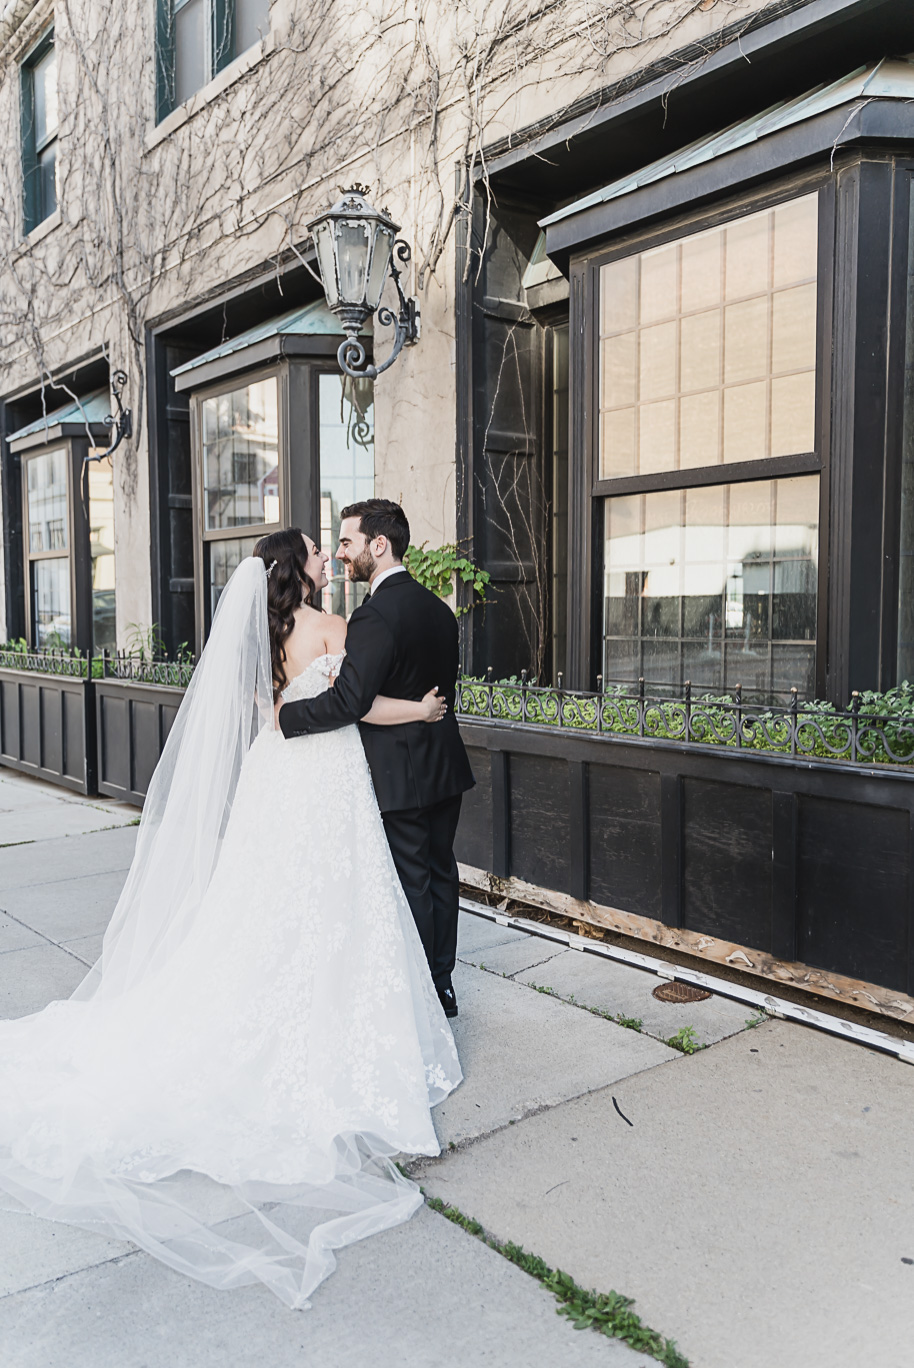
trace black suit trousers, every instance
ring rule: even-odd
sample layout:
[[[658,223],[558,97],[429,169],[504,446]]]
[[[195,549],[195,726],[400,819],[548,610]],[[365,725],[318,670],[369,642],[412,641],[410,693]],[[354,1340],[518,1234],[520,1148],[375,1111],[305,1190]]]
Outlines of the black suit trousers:
[[[430,806],[382,813],[385,830],[395,865],[422,941],[434,983],[438,988],[447,986],[456,961],[459,887],[457,864],[453,848],[461,807],[462,793]]]

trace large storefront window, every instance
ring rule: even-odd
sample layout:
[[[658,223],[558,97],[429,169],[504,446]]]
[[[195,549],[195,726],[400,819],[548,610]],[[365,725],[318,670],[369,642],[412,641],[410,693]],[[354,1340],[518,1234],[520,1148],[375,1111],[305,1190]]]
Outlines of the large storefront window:
[[[605,479],[803,453],[814,450],[816,325],[817,195],[807,196],[601,267],[600,477]]]
[[[72,637],[72,617],[70,583],[68,477],[68,452],[64,446],[29,458],[26,463],[26,504],[28,524],[28,565],[32,631],[32,644],[39,649],[71,646]]]
[[[720,692],[737,687],[764,695],[782,693],[795,686],[806,694],[814,692],[819,479],[817,475],[624,496],[605,500],[605,675],[612,680],[645,680],[679,687],[686,682]]]
[[[785,476],[779,458],[809,457],[809,468],[816,468],[817,195],[811,194],[599,267],[600,317],[598,496],[604,498],[603,676],[610,681],[645,681],[678,688],[687,683],[714,690],[744,689],[763,696],[781,695],[795,686],[803,696],[816,692],[819,475]],[[720,467],[722,482],[709,481],[709,467]]]
[[[333,555],[338,543],[341,508],[356,501],[373,497],[375,488],[373,383],[368,380],[355,381],[338,373],[322,373],[318,376],[320,429],[319,466],[320,492],[320,545]],[[346,576],[345,566],[334,557],[328,565],[329,583],[323,594],[323,605],[326,611],[347,617],[365,597],[368,585],[351,583]]]

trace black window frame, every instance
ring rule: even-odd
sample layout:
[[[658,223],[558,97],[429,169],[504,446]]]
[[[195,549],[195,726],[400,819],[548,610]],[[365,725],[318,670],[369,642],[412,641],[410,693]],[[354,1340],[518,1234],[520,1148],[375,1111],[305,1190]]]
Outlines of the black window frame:
[[[712,206],[689,211],[659,225],[650,223],[571,258],[571,309],[584,325],[572,328],[571,389],[571,507],[568,654],[584,687],[593,688],[603,671],[603,523],[605,500],[615,496],[744,483],[809,474],[819,476],[819,524],[815,669],[815,696],[822,696],[826,686],[828,578],[828,473],[830,370],[834,252],[834,192],[832,175],[818,167],[730,197]],[[604,265],[742,218],[811,193],[818,194],[815,450],[808,453],[602,480],[599,476],[599,271]]]
[[[182,103],[176,100],[175,79],[175,16],[190,0],[156,0],[156,122],[160,123]],[[233,61],[255,44],[237,52],[236,0],[205,0],[207,9],[206,22],[206,51],[204,55],[205,78],[198,89],[202,89]],[[268,16],[272,19],[268,4]],[[188,94],[184,100],[194,97]]]
[[[56,151],[55,156],[55,180],[53,204],[44,204],[44,184],[40,175],[39,157],[42,152],[59,142],[59,123],[55,125],[54,132],[39,144],[36,138],[34,107],[34,77],[37,66],[55,47],[55,31],[52,26],[45,32],[20,63],[20,109],[22,180],[22,203],[23,229],[26,236],[57,212],[58,200],[56,177]]]
[[[195,625],[195,650],[201,652],[211,625],[209,547],[217,541],[256,538],[284,526],[299,526],[317,541],[320,534],[320,416],[319,379],[322,374],[340,375],[336,355],[342,336],[326,334],[305,336],[289,335],[262,345],[279,351],[278,359],[255,366],[246,358],[230,355],[200,367],[196,378],[193,371],[178,377],[177,389],[189,393],[190,409]],[[202,401],[270,377],[276,377],[278,393],[278,478],[280,507],[278,523],[206,530],[203,487]]]
[[[62,556],[56,549],[39,552],[31,551],[28,501],[28,465],[30,461],[58,450],[64,450],[67,475],[67,548],[65,554],[69,564],[70,647],[89,654],[94,650],[93,631],[92,568],[87,477],[87,459],[96,448],[104,448],[108,442],[107,429],[93,427],[91,440],[83,426],[78,436],[64,432],[56,436],[52,428],[45,436],[13,442],[12,449],[19,454],[21,477],[22,570],[24,589],[24,625],[26,639],[31,649],[39,650],[34,607],[33,563]]]

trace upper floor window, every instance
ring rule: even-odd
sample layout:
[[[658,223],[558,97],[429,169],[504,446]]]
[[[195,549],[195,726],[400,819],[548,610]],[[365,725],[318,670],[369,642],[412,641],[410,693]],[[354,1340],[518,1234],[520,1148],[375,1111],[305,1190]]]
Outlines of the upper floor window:
[[[269,32],[270,0],[158,0],[157,116],[160,120],[204,86],[236,57],[255,44]]]
[[[53,30],[43,37],[21,66],[21,121],[25,233],[29,232],[53,213],[57,206],[56,167],[58,128],[58,96],[56,51]]]

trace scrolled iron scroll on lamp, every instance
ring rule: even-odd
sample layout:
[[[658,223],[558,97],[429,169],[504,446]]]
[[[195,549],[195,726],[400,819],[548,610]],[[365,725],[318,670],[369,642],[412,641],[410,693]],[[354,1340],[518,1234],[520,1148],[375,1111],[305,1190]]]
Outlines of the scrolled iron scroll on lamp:
[[[124,439],[132,437],[132,410],[123,408],[121,396],[128,379],[126,372],[117,368],[111,375],[111,392],[117,408],[117,417],[109,413],[102,422],[113,432],[114,438],[106,450],[84,458],[84,464],[105,459],[113,453]]]
[[[374,379],[393,364],[404,346],[419,341],[420,317],[417,299],[406,297],[400,281],[401,267],[411,260],[411,247],[396,235],[401,231],[387,210],[378,210],[369,203],[367,187],[357,184],[342,192],[342,199],[307,224],[315,244],[317,259],[328,307],[339,318],[346,336],[337,353],[340,370],[354,379]],[[370,364],[359,332],[370,314],[376,314],[379,325],[396,329],[391,354],[379,365]],[[388,276],[393,281],[399,300],[399,313],[379,303]]]

